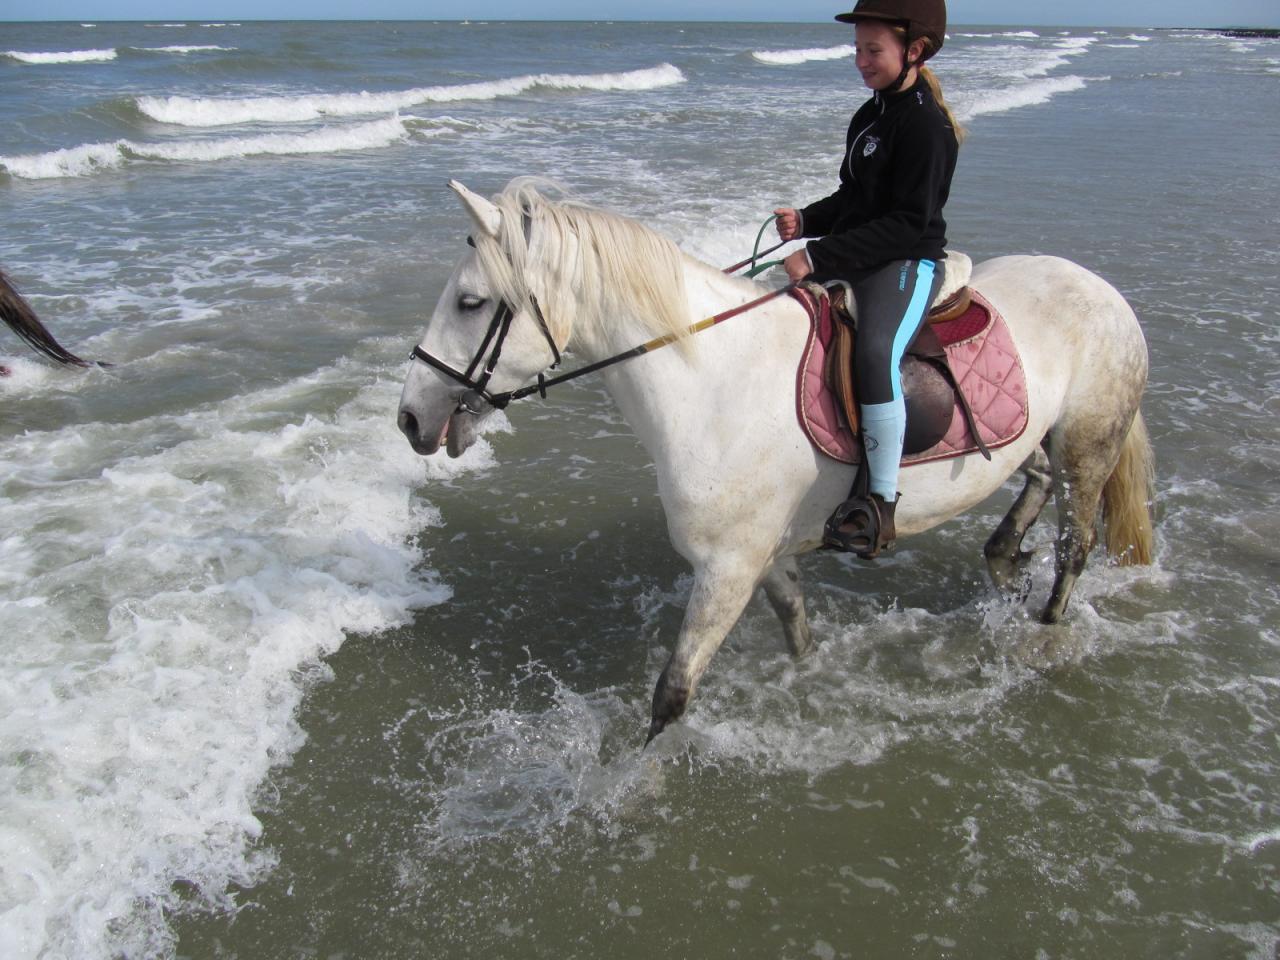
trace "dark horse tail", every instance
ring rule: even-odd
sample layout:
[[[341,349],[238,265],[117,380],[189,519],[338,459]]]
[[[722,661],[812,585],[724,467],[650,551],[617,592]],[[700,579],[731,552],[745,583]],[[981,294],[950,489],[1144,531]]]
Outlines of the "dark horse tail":
[[[64,348],[43,325],[27,301],[17,292],[4,272],[0,269],[0,316],[17,335],[33,349],[48,358],[62,364],[86,367],[94,364],[82,359]]]

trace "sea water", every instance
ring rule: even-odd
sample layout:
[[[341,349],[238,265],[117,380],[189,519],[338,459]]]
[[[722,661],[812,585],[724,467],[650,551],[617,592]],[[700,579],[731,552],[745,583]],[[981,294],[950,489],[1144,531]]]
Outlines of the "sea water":
[[[952,246],[976,258],[1027,251],[1068,256],[1109,278],[1135,305],[1152,349],[1145,407],[1157,454],[1157,560],[1151,568],[1113,568],[1095,554],[1062,625],[1035,622],[1051,581],[1052,509],[1031,538],[1040,546],[1027,601],[997,596],[982,571],[981,544],[1009,504],[1012,488],[873,565],[825,555],[802,563],[818,653],[791,661],[767,604],[753,602],[714,662],[686,719],[641,754],[651,688],[676,633],[691,579],[667,541],[651,464],[595,380],[511,408],[461,460],[419,459],[393,423],[407,355],[463,246],[468,223],[445,182],[493,193],[518,174],[548,175],[587,200],[640,219],[713,264],[739,260],[774,206],[810,202],[833,189],[848,117],[862,98],[847,30],[834,24],[292,23],[0,24],[0,262],[65,346],[114,367],[58,370],[7,340],[0,389],[0,955],[7,957],[827,957],[1273,957],[1280,938],[1280,671],[1277,347],[1280,45],[1192,30],[954,27],[936,67],[968,133],[947,214]]]

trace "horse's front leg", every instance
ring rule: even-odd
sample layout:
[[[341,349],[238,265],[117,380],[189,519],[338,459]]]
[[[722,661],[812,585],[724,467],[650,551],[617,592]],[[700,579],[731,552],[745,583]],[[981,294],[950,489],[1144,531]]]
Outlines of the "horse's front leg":
[[[652,717],[646,744],[683,715],[703,673],[729,631],[737,621],[760,580],[763,563],[753,568],[748,563],[732,564],[721,561],[698,569],[676,647],[657,683],[652,704]]]

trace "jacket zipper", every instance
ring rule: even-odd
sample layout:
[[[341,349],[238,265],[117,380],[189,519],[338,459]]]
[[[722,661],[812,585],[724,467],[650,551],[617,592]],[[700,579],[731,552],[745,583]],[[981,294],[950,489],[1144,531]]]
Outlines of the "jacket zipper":
[[[865,127],[855,136],[851,143],[846,161],[849,171],[851,179],[857,183],[856,173],[853,163],[854,152],[860,139],[874,126],[877,121],[883,117],[885,110],[885,101],[877,95],[877,100],[880,107],[880,113]]]

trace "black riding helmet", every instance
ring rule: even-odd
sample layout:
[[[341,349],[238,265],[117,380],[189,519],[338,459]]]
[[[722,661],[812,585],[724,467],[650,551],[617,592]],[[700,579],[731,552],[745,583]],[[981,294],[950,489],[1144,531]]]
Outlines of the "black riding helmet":
[[[871,19],[885,21],[905,27],[907,32],[907,47],[918,38],[926,38],[930,41],[920,59],[921,64],[942,48],[945,39],[947,20],[945,0],[859,0],[852,11],[836,15],[834,19],[841,22],[850,23]]]
[[[945,0],[858,0],[851,12],[836,15],[834,20],[855,24],[863,20],[879,20],[905,28],[907,49],[916,39],[924,38],[928,41],[918,61],[911,63],[904,50],[903,67],[896,81],[889,89],[894,92],[900,90],[908,75],[912,66],[919,66],[935,54],[944,44],[947,23]]]

